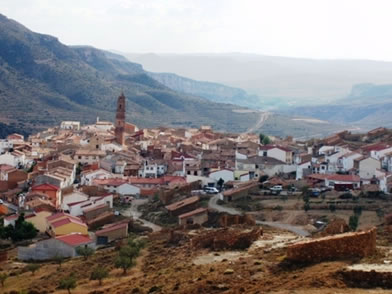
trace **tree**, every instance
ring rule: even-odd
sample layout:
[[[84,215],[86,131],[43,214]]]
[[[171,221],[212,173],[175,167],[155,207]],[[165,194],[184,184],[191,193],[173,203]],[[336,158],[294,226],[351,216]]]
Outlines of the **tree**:
[[[32,274],[33,275],[34,275],[36,271],[40,268],[40,265],[36,264],[30,264],[26,266],[26,270],[30,271]]]
[[[334,203],[330,203],[332,204],[329,204],[329,209],[332,213],[336,211],[336,205]]]
[[[266,145],[270,144],[270,138],[266,135],[262,133],[260,133],[259,136],[259,142],[264,145]]]
[[[96,267],[91,274],[90,279],[91,280],[98,280],[100,287],[102,284],[102,280],[108,277],[108,273],[107,269],[100,267]]]
[[[380,220],[382,220],[384,216],[384,210],[381,208],[377,208],[376,213]]]
[[[310,210],[310,206],[309,202],[305,202],[304,207],[305,212],[308,212],[306,211]]]
[[[56,254],[54,258],[52,259],[59,265],[58,269],[61,269],[62,264],[65,258],[59,254]]]
[[[362,213],[362,206],[355,206],[353,209],[354,214],[360,216]]]
[[[33,224],[25,221],[24,215],[22,212],[15,223],[15,226],[9,225],[5,227],[3,232],[2,233],[4,239],[8,239],[9,238],[14,242],[16,242],[28,239],[32,239],[37,236],[37,231]]]
[[[94,252],[94,249],[93,249],[89,247],[77,247],[76,252],[78,255],[83,256],[86,261],[90,255],[91,256]]]
[[[356,231],[357,228],[359,223],[359,216],[355,214],[351,216],[350,215],[349,222],[349,226],[352,231]]]
[[[5,273],[0,273],[0,282],[2,286],[3,288],[5,283],[5,282],[8,277],[9,276]]]
[[[71,289],[77,288],[76,287],[76,279],[71,275],[70,277],[60,280],[59,285],[59,289],[65,289],[67,290],[69,294],[71,294]]]
[[[222,190],[224,182],[225,181],[221,178],[220,178],[217,183],[217,184],[219,188],[219,190]]]
[[[129,257],[119,255],[115,260],[115,267],[123,269],[123,274],[125,275],[127,271],[133,264],[130,258],[127,258]]]

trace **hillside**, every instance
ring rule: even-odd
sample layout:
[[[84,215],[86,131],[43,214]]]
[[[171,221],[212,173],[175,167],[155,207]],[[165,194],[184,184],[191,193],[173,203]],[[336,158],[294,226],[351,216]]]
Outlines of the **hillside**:
[[[170,73],[155,73],[149,72],[149,76],[163,84],[169,88],[179,92],[190,94],[205,98],[211,101],[221,103],[228,103],[246,107],[259,109],[264,105],[263,101],[255,95],[250,95],[241,89],[227,86],[221,84],[202,81],[198,81],[182,77],[178,75]]]
[[[366,83],[374,83],[379,84],[391,82],[392,70],[392,62],[388,62],[364,60],[324,60],[270,56],[251,54],[231,53],[233,54],[126,54],[126,57],[135,62],[141,63],[146,70],[156,72],[169,72],[192,79],[209,81],[243,89],[249,93],[257,95],[264,101],[277,108],[285,106],[296,106],[324,104],[347,96],[350,92],[352,85]]]
[[[127,99],[127,115],[129,120],[143,127],[156,125],[197,126],[208,124],[219,130],[243,131],[256,122],[257,114],[246,114],[232,111],[239,106],[213,103],[198,97],[173,91],[150,77],[139,64],[133,63],[118,55],[86,46],[69,47],[59,42],[57,38],[33,32],[16,22],[0,14],[0,104],[7,106],[0,108],[0,121],[8,125],[17,126],[21,130],[30,131],[58,123],[62,120],[79,120],[83,122],[92,122],[97,116],[113,121],[116,97],[123,91]]]
[[[389,112],[392,106],[392,85],[388,84],[383,85],[365,84],[354,85],[350,94],[346,97],[335,102],[335,103],[326,105],[294,108],[286,111],[291,114],[309,116],[332,122],[346,124],[354,124],[363,128],[368,129],[375,128],[380,126],[391,127],[392,125],[392,119]]]

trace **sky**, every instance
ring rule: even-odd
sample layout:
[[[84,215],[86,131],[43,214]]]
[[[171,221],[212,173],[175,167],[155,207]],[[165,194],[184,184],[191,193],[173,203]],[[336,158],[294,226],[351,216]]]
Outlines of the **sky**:
[[[90,45],[98,48],[130,53],[224,53],[237,52],[281,56],[337,59],[367,59],[392,61],[392,40],[390,36],[392,4],[392,0],[0,0],[0,13],[21,23],[34,31],[55,36],[62,42],[68,45]]]

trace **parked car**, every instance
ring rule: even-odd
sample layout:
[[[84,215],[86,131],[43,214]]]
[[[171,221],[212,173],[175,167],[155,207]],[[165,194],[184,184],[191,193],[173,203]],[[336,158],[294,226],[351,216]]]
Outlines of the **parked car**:
[[[0,204],[3,204],[4,203],[3,200],[0,199]]]
[[[217,188],[213,187],[205,187],[204,190],[207,194],[218,194],[219,192],[219,190]]]
[[[282,185],[276,185],[270,188],[271,191],[279,191],[279,192],[283,190],[283,189]]]

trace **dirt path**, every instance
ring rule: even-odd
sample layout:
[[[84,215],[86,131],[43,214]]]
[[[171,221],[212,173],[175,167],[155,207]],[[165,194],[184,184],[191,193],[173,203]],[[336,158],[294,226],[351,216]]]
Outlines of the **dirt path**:
[[[144,204],[148,202],[148,199],[136,199],[132,201],[132,203],[131,207],[130,207],[125,210],[121,212],[122,215],[128,217],[132,217],[132,218],[140,221],[146,226],[151,228],[154,232],[159,231],[163,228],[153,223],[148,221],[141,218],[140,218],[142,214],[138,209],[139,206]]]
[[[260,117],[256,124],[248,129],[248,130],[244,132],[245,134],[249,133],[253,133],[261,128],[267,120],[271,114],[270,112],[260,112]]]
[[[208,205],[209,209],[211,209],[220,212],[227,213],[231,215],[241,215],[244,214],[240,211],[234,208],[228,207],[223,206],[218,204],[217,201],[218,201],[221,194],[217,194],[210,198]]]

